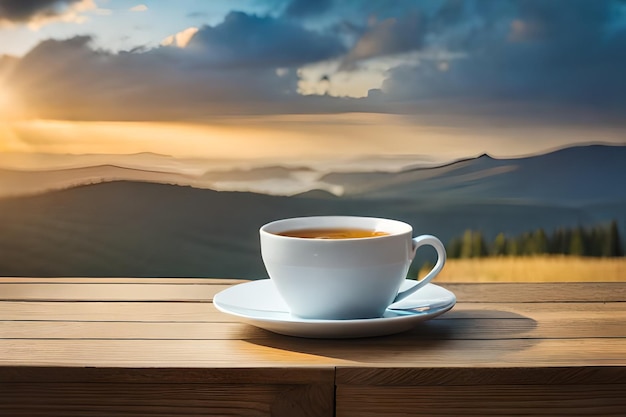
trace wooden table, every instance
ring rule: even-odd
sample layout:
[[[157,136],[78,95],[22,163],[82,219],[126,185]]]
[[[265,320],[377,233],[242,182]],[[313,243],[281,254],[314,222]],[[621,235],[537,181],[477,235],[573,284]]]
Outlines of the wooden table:
[[[265,416],[347,416],[576,415],[626,416],[626,283],[578,284],[443,284],[459,297],[455,309],[406,333],[384,337],[349,340],[313,340],[281,336],[237,322],[234,318],[215,310],[211,302],[213,295],[238,281],[189,279],[0,278],[0,416],[193,416],[216,415]]]

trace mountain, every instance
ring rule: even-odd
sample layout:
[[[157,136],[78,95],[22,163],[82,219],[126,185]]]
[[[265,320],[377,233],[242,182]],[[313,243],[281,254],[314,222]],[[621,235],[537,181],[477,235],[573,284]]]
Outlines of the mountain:
[[[168,184],[186,184],[194,182],[194,177],[189,175],[167,172],[152,171],[145,169],[134,169],[111,165],[98,165],[93,166],[48,170],[41,171],[0,169],[0,197],[5,197],[38,194],[49,191],[66,189],[88,184],[121,180],[144,181]]]
[[[331,193],[334,191],[332,185],[316,181],[322,174],[306,168],[300,169],[280,167],[269,167],[246,169],[235,169],[223,171],[211,171],[197,175],[177,172],[161,171],[160,167],[148,168],[131,168],[113,165],[97,165],[84,167],[44,170],[22,170],[0,169],[0,198],[44,193],[49,191],[66,189],[82,185],[114,181],[136,181],[187,186],[204,189],[236,191],[247,191],[252,190],[256,192],[275,195],[289,195],[316,190],[326,190]]]
[[[618,184],[626,184],[626,146],[591,145],[564,149],[542,155],[515,159],[496,159],[486,155],[434,168],[409,170],[398,173],[335,173],[324,176],[320,180],[343,188],[345,197],[353,197],[373,199],[398,198],[423,200],[426,196],[437,199],[498,201],[511,200],[528,203],[577,205],[621,201],[626,201],[626,188]]]
[[[324,173],[308,167],[285,167],[278,165],[240,168],[225,166],[226,162],[211,164],[215,161],[175,160],[169,157],[151,154],[134,154],[121,156],[103,155],[85,155],[75,156],[73,160],[67,156],[47,158],[42,157],[42,167],[36,169],[37,156],[27,160],[23,155],[21,160],[0,163],[0,198],[5,197],[36,194],[94,183],[124,180],[171,184],[207,189],[234,191],[250,191],[275,195],[293,195],[318,189],[333,193],[342,192],[336,187],[318,180]],[[16,169],[20,162],[30,169]],[[114,160],[118,163],[104,163],[108,160]]]
[[[223,191],[247,191],[265,194],[296,196],[317,190],[346,198],[427,200],[426,195],[429,199],[497,201],[512,200],[534,204],[580,205],[625,200],[626,187],[615,187],[615,184],[626,181],[626,146],[610,146],[592,145],[564,149],[543,155],[513,159],[498,159],[485,155],[444,165],[424,167],[423,161],[415,168],[405,160],[381,158],[383,163],[376,164],[371,158],[362,159],[365,165],[359,168],[355,166],[359,159],[349,161],[348,166],[334,167],[308,163],[284,165],[266,162],[257,166],[250,162],[185,160],[155,154],[51,156],[43,155],[0,155],[0,197],[34,194],[104,181],[125,180],[171,184]],[[402,164],[404,169],[393,169],[391,162]],[[385,166],[387,170],[377,171],[381,166]]]
[[[54,183],[70,188],[24,196],[0,198],[0,276],[171,276],[257,278],[266,277],[259,253],[258,228],[265,223],[280,218],[315,215],[357,215],[396,218],[412,224],[416,234],[434,234],[446,242],[468,229],[481,230],[489,240],[501,231],[513,236],[541,227],[548,231],[561,227],[589,226],[616,219],[623,237],[626,233],[626,146],[587,146],[565,149],[538,156],[515,159],[495,159],[487,155],[433,168],[409,169],[400,172],[334,173],[317,177],[318,172],[301,167],[289,168],[275,166],[254,170],[231,169],[218,174],[187,175],[171,172],[155,172],[107,165],[37,172],[6,170],[0,173],[0,185],[22,183],[21,192]],[[209,184],[227,179],[244,185],[248,181],[269,181],[274,186],[287,179],[324,183],[324,187],[305,190],[290,197],[249,192],[225,192],[178,185],[195,181],[203,176]],[[86,178],[95,184],[76,186]],[[431,255],[421,253],[417,265]],[[343,196],[331,193],[332,189],[342,189]]]

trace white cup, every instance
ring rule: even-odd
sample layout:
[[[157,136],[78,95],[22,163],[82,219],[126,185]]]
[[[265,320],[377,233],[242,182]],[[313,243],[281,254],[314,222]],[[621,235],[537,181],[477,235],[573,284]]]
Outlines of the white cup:
[[[445,247],[435,236],[425,235],[413,238],[411,226],[400,221],[380,218],[345,216],[315,216],[274,221],[261,227],[260,236],[262,258],[271,279],[293,315],[303,318],[328,320],[372,318],[381,317],[389,305],[406,297],[426,285],[441,271],[446,259]],[[424,245],[434,246],[438,256],[436,264],[424,278],[405,291],[398,292],[418,248]],[[388,233],[382,236],[342,239],[316,239],[279,235],[284,232],[307,229],[331,229],[335,228],[380,231]]]

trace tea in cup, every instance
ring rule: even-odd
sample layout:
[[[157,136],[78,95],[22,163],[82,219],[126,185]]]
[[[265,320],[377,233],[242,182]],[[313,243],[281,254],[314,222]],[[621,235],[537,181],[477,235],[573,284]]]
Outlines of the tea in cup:
[[[395,220],[380,218],[349,216],[313,216],[274,221],[261,227],[260,231],[261,251],[264,264],[271,279],[293,315],[301,318],[330,320],[375,318],[382,316],[389,305],[407,297],[427,284],[441,271],[446,259],[445,247],[438,238],[428,235],[412,237],[413,229],[409,224]],[[418,248],[428,244],[436,250],[438,259],[435,265],[425,277],[406,290],[399,292],[399,288],[404,281],[410,265]]]

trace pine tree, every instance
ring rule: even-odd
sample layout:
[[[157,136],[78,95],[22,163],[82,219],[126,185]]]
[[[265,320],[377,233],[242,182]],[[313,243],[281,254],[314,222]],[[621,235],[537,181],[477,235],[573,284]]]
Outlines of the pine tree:
[[[608,237],[607,236],[608,242],[608,256],[612,256],[616,257],[625,255],[621,243],[621,238],[619,234],[619,230],[618,228],[617,221],[613,220],[609,226]]]
[[[594,226],[589,233],[587,249],[588,247],[587,255],[600,257],[601,256],[610,256],[604,252],[608,252],[606,242],[607,244],[607,230],[602,226]]]
[[[577,227],[573,232],[571,236],[571,240],[570,241],[568,254],[575,256],[583,256],[585,253],[584,248],[584,244],[583,231],[581,227]]]
[[[496,256],[502,256],[507,254],[507,239],[504,233],[499,233],[495,238],[492,250],[492,254]]]
[[[463,236],[461,249],[460,256],[462,258],[471,258],[473,255],[473,248],[472,231],[470,230],[466,230]]]
[[[506,254],[510,256],[515,256],[520,255],[519,245],[519,241],[518,240],[513,238],[508,241],[507,244],[506,250]]]
[[[548,253],[548,240],[545,231],[541,228],[540,228],[534,232],[532,238],[532,254],[544,254]]]
[[[474,231],[472,235],[472,257],[485,257],[488,253],[487,246],[484,239],[482,232],[478,231]]]
[[[519,240],[519,251],[521,255],[532,255],[534,251],[532,235],[528,232],[524,232],[521,236]]]
[[[550,254],[562,254],[565,252],[564,247],[564,243],[565,237],[564,232],[562,228],[557,228],[559,229],[554,230],[548,239],[548,250]]]
[[[462,245],[463,243],[461,238],[456,237],[452,239],[451,239],[446,250],[447,254],[447,257],[452,259],[459,258],[461,257],[461,253]]]
[[[511,256],[547,254],[560,254],[576,256],[594,256],[611,257],[624,255],[624,248],[618,228],[617,221],[613,220],[609,225],[600,225],[589,228],[580,226],[572,229],[568,228],[556,228],[549,237],[543,228],[539,228],[532,232],[526,232],[516,237],[508,237],[502,232],[497,235],[489,248],[481,231],[466,230],[462,236],[451,239],[447,247],[448,258],[469,258],[486,256],[490,254],[496,256],[506,255]]]

